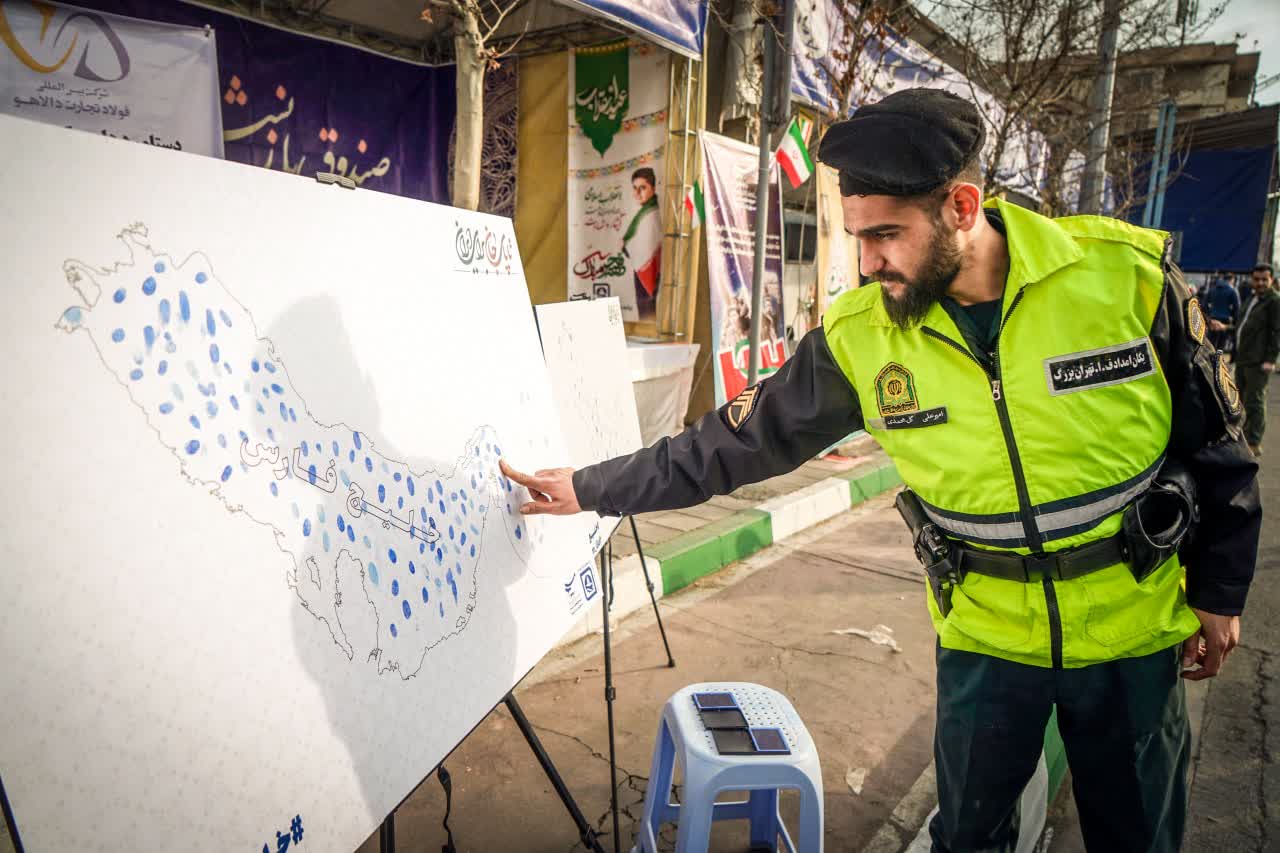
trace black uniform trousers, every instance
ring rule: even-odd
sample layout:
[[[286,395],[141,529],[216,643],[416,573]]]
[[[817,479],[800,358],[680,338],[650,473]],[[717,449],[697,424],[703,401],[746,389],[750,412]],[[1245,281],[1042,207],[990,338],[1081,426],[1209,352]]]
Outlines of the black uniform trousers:
[[[1236,382],[1242,400],[1246,418],[1244,426],[1244,431],[1247,442],[1251,445],[1261,445],[1266,426],[1266,399],[1270,374],[1264,371],[1261,365],[1253,365],[1237,364],[1235,370]]]
[[[1154,654],[1072,669],[1055,670],[1020,664],[980,654],[937,648],[938,718],[934,737],[939,809],[930,825],[933,853],[970,853],[1016,850],[1020,795],[1037,767],[1051,710],[1056,704],[1058,727],[1064,741],[1085,844],[1090,853],[1173,853],[1180,848],[1185,819],[1190,736],[1180,664],[1180,645]]]

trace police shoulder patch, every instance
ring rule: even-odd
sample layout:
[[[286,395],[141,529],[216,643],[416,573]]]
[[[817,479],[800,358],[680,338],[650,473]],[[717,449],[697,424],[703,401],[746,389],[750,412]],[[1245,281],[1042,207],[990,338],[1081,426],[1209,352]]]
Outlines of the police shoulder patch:
[[[1201,307],[1198,300],[1194,297],[1189,299],[1186,304],[1186,325],[1188,335],[1198,344],[1203,344],[1205,336],[1207,324]]]
[[[910,371],[901,365],[890,361],[877,375],[874,382],[878,410],[882,416],[892,415],[918,411],[919,407],[913,377]]]
[[[1216,364],[1215,376],[1218,392],[1221,399],[1226,406],[1229,414],[1234,418],[1242,412],[1242,402],[1229,365],[1220,355],[1215,358]]]
[[[735,432],[739,431],[753,412],[758,398],[759,386],[755,385],[744,390],[725,407],[725,418],[728,425]]]

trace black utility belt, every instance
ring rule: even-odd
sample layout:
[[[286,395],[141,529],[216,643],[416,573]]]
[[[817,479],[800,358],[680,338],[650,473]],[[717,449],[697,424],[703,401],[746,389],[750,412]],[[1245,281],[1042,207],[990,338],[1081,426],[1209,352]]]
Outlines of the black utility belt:
[[[1059,580],[1071,580],[1114,565],[1128,562],[1128,554],[1123,533],[1118,533],[1104,539],[1052,553],[1023,555],[985,551],[952,540],[952,561],[960,579],[971,573],[1020,582],[1038,582],[1044,579]]]
[[[944,617],[950,612],[952,592],[969,573],[1028,583],[1048,580],[1071,580],[1117,564],[1127,564],[1136,581],[1141,582],[1173,556],[1198,519],[1194,482],[1184,467],[1166,461],[1156,481],[1124,509],[1121,530],[1106,538],[1056,552],[1025,555],[981,550],[948,536],[929,517],[918,497],[908,488],[899,493],[894,503],[911,530],[915,552],[925,571],[939,610]]]

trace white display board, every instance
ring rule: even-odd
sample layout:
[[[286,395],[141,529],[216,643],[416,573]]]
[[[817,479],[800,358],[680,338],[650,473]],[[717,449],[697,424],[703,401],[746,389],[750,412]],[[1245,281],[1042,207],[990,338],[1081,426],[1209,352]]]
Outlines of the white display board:
[[[642,444],[620,302],[616,296],[592,301],[580,300],[536,306],[538,326],[552,389],[572,466],[577,469],[638,450]],[[603,541],[615,530],[621,519],[590,514],[600,523],[599,541]]]
[[[27,850],[276,850],[286,836],[303,853],[354,850],[570,626],[592,556],[589,543],[570,526],[517,513],[528,495],[496,473],[500,455],[524,470],[568,464],[510,221],[388,195],[310,183],[289,175],[0,116],[0,157],[9,165],[0,205],[4,311],[3,447],[12,487],[4,490],[0,585],[0,772]]]

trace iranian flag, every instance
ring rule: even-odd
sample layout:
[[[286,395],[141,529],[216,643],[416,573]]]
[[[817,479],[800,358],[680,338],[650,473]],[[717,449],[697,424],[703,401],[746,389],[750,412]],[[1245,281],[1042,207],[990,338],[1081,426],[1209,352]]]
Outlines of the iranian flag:
[[[689,213],[691,221],[690,228],[698,228],[705,219],[705,203],[702,190],[699,183],[695,182],[688,192],[684,201],[685,207]]]
[[[812,123],[802,118],[795,118],[789,125],[776,153],[777,160],[785,172],[793,188],[797,188],[811,176],[814,167],[807,150],[807,140]]]

